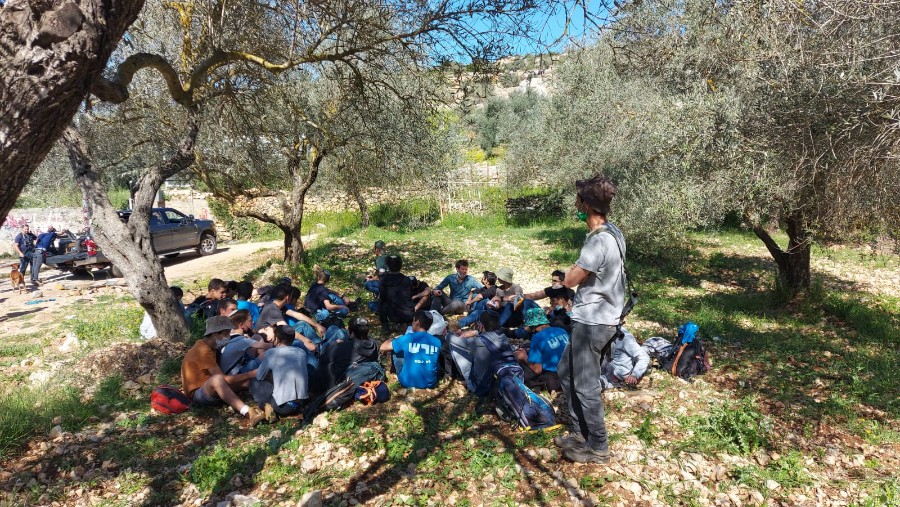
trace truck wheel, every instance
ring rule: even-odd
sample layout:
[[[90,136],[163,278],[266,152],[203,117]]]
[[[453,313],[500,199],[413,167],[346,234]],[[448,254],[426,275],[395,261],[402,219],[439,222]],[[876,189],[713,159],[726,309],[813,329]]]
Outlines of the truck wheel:
[[[200,242],[197,248],[197,252],[201,255],[205,256],[215,253],[217,248],[217,244],[215,236],[205,233],[200,237]]]
[[[123,274],[120,269],[115,266],[116,265],[111,265],[109,269],[110,272],[113,277],[118,278],[122,278]]]
[[[89,274],[89,270],[86,268],[80,267],[76,267],[71,270],[71,273],[76,276],[86,276]]]

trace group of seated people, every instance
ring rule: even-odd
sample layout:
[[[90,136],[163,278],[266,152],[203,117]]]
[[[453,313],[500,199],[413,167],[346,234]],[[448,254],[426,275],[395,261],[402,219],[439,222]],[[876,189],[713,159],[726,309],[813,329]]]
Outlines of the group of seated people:
[[[550,287],[526,294],[514,281],[513,269],[505,268],[482,272],[481,282],[468,274],[468,261],[457,260],[455,270],[432,289],[425,283],[402,273],[402,257],[383,253],[384,243],[376,243],[376,268],[368,276],[364,287],[378,296],[368,307],[378,316],[386,336],[396,336],[380,344],[370,336],[369,320],[359,315],[346,320],[358,304],[328,287],[330,271],[316,267],[315,279],[301,302],[301,290],[285,277],[276,285],[256,288],[249,282],[226,282],[217,278],[208,282],[207,293],[183,308],[187,322],[204,322],[205,332],[184,357],[181,373],[183,391],[199,407],[226,403],[255,423],[301,412],[312,393],[321,393],[346,379],[350,370],[363,363],[374,363],[380,369],[379,352],[388,352],[401,385],[407,388],[433,388],[444,374],[459,377],[474,394],[484,397],[490,394],[493,382],[491,349],[511,347],[525,374],[525,385],[537,391],[561,391],[557,365],[568,344],[573,291],[563,285],[565,272],[553,270]],[[636,385],[649,367],[649,355],[625,330],[615,341],[600,382],[606,388]],[[147,339],[156,334],[147,316],[140,330]],[[237,393],[248,392],[258,406],[247,406]],[[184,292],[172,286],[173,297],[180,302]],[[537,301],[549,298],[550,305],[543,309]]]

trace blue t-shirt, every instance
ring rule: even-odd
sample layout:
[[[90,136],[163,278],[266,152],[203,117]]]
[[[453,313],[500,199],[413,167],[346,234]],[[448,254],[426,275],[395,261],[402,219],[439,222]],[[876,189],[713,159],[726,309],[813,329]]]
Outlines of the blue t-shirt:
[[[441,290],[449,285],[450,289],[450,298],[455,300],[466,301],[472,288],[480,289],[484,286],[471,275],[468,275],[460,282],[456,273],[455,273],[444,278],[435,288],[435,290]]]
[[[439,339],[424,331],[405,334],[393,340],[392,347],[395,353],[403,352],[404,358],[403,366],[398,375],[400,383],[405,387],[422,388],[434,388],[437,383],[437,373],[441,343]]]
[[[252,319],[253,326],[256,324],[259,317],[260,311],[259,307],[257,304],[250,302],[246,300],[237,300],[237,310],[248,310]]]
[[[47,250],[52,247],[53,243],[57,236],[57,232],[47,232],[39,235],[36,242],[36,248]]]
[[[23,253],[34,248],[34,243],[36,238],[34,234],[29,232],[30,233],[20,233],[16,236],[14,241],[19,247],[22,253]]]
[[[564,329],[556,327],[549,327],[532,336],[531,344],[528,356],[528,362],[542,365],[543,370],[555,372],[563,352],[569,341],[569,337]]]

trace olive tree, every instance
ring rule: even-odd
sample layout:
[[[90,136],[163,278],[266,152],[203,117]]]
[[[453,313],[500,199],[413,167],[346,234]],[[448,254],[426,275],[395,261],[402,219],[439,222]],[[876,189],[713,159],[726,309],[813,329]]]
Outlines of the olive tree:
[[[738,196],[736,207],[767,248],[778,266],[780,280],[792,291],[804,290],[810,284],[810,246],[817,237],[845,237],[849,231],[864,229],[884,231],[900,222],[900,176],[897,151],[900,135],[900,37],[895,24],[900,5],[887,0],[831,0],[799,4],[785,0],[754,2],[738,0],[724,3],[666,0],[625,3],[609,31],[621,71],[650,80],[669,93],[702,83],[706,89],[704,98],[726,96],[734,109],[738,136],[717,162],[728,169],[731,193]],[[789,240],[786,246],[777,243],[765,225],[773,220],[784,228]]]
[[[60,0],[38,2],[26,0],[9,0],[0,6],[0,182],[0,216],[6,216],[35,170],[53,146],[97,78],[104,69],[110,56],[128,27],[133,23],[144,4],[143,0],[83,0],[79,2]]]

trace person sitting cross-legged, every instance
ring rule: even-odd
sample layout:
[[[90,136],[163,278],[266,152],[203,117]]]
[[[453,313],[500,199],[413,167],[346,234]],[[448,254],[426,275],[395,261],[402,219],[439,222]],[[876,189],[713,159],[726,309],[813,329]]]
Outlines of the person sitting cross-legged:
[[[207,320],[205,334],[186,354],[182,363],[181,374],[182,389],[192,401],[192,407],[214,406],[225,403],[241,414],[249,418],[251,425],[256,425],[265,418],[264,412],[257,408],[246,405],[235,393],[234,389],[245,389],[256,375],[256,371],[235,375],[224,375],[217,363],[216,352],[228,342],[233,325],[229,318],[215,315]]]
[[[413,285],[414,279],[402,273],[402,257],[395,255],[390,255],[386,260],[387,272],[382,274],[380,278],[380,291],[379,300],[369,307],[380,316],[383,329],[392,324],[398,324],[404,326],[409,325],[412,321],[414,313],[415,303],[413,299]]]
[[[497,312],[490,310],[481,313],[478,321],[469,332],[477,334],[463,336],[448,334],[447,338],[452,359],[456,369],[463,378],[469,390],[478,396],[484,398],[490,394],[493,383],[492,357],[491,350],[485,342],[490,340],[492,348],[503,349],[509,346],[509,342],[506,336],[498,331],[499,327]]]
[[[429,311],[420,311],[415,314],[412,323],[412,332],[403,335],[392,340],[387,340],[379,346],[382,352],[392,352],[393,363],[401,385],[408,388],[432,388],[436,386],[441,347],[441,340],[428,333],[432,323],[432,317]]]
[[[623,327],[620,333],[613,339],[611,358],[604,360],[601,369],[602,374],[600,381],[603,390],[627,386],[632,387],[636,386],[647,371],[651,360],[646,350],[638,344],[634,336]]]
[[[569,336],[564,329],[550,326],[546,315],[541,308],[531,308],[526,313],[524,326],[532,332],[532,337],[528,350],[521,348],[515,351],[517,361],[523,366],[526,386],[534,390],[561,391],[562,387],[557,372],[557,367],[562,354],[569,342]]]
[[[462,314],[465,309],[465,303],[472,288],[480,289],[484,286],[468,273],[469,264],[466,259],[462,259],[455,262],[456,272],[447,276],[434,288],[431,309],[437,311],[443,315],[451,315]],[[449,298],[443,291],[443,288],[449,286],[450,292]]]
[[[307,367],[307,350],[303,347],[292,346],[295,339],[294,329],[286,325],[274,327],[275,347],[267,351],[249,387],[254,400],[262,405],[266,417],[270,422],[278,415],[285,416],[297,414],[303,409],[304,402],[309,398],[309,383]]]

